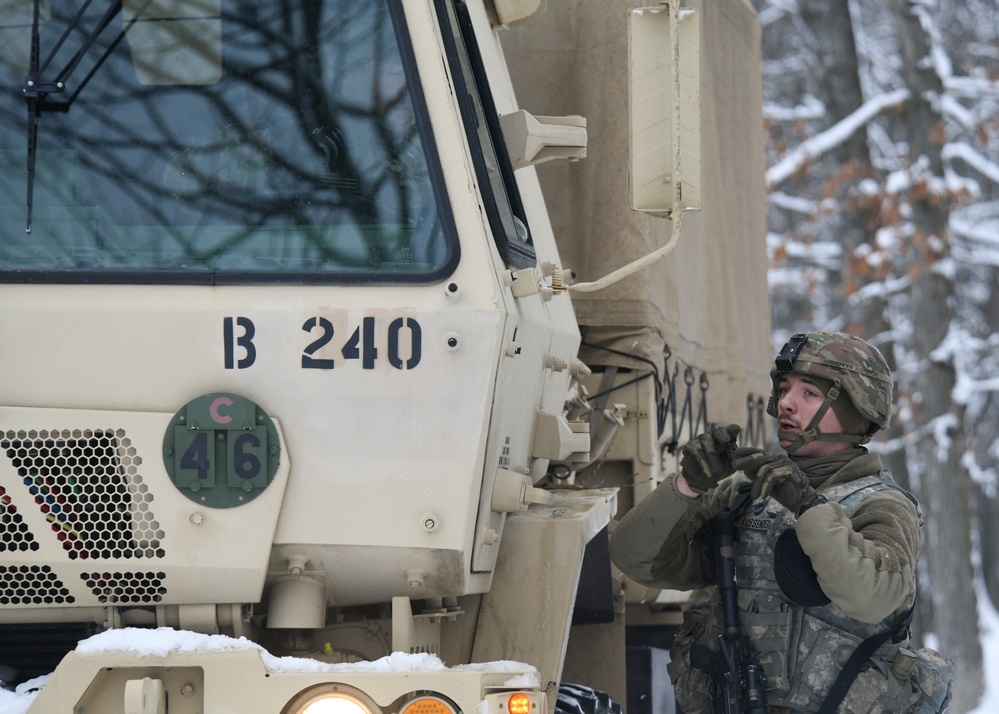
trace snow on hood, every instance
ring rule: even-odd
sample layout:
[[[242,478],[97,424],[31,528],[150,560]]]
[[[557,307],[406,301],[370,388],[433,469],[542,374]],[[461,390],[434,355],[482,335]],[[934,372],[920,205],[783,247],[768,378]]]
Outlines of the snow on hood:
[[[441,671],[449,669],[438,656],[428,653],[410,654],[395,652],[376,661],[339,664],[332,664],[300,657],[276,657],[259,645],[243,637],[235,638],[223,635],[209,635],[163,627],[155,629],[125,628],[105,631],[80,642],[75,651],[83,654],[125,652],[148,656],[161,656],[199,651],[255,650],[259,652],[266,669],[271,673],[352,672],[404,672]],[[531,665],[510,661],[498,661],[489,663],[452,666],[450,671],[499,671],[517,674],[505,686],[518,687],[538,686],[538,672]]]

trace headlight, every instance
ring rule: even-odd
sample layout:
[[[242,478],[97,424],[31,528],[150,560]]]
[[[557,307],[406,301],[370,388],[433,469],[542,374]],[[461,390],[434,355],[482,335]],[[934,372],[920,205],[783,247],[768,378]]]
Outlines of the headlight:
[[[283,710],[281,714],[382,714],[381,709],[366,695],[356,688],[340,684],[324,683],[304,690],[290,700]]]

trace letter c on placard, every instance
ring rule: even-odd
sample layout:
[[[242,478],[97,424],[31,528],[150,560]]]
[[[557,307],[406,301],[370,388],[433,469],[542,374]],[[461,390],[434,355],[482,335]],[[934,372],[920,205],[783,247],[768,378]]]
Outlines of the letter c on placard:
[[[211,404],[209,411],[211,417],[217,424],[229,424],[232,420],[233,417],[221,414],[219,410],[220,406],[232,406],[234,402],[230,397],[221,396],[214,400]]]

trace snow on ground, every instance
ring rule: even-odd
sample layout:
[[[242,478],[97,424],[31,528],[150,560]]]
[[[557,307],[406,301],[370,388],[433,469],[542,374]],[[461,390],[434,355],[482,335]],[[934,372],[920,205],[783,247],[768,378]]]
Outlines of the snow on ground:
[[[978,707],[968,714],[996,714],[999,710],[999,614],[994,607],[991,600],[984,592],[983,588],[979,588],[978,606],[980,614],[980,624],[981,640],[983,651],[985,675],[985,690],[983,698]]]

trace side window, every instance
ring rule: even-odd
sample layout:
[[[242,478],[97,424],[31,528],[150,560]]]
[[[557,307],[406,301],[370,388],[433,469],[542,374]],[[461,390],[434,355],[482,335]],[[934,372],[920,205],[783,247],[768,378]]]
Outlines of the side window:
[[[499,123],[499,116],[494,104],[467,6],[460,0],[443,0],[437,4],[441,27],[452,30],[444,38],[450,64],[456,79],[458,98],[471,147],[475,171],[482,190],[488,220],[500,254],[507,263],[515,267],[533,266],[537,260],[525,214]]]

